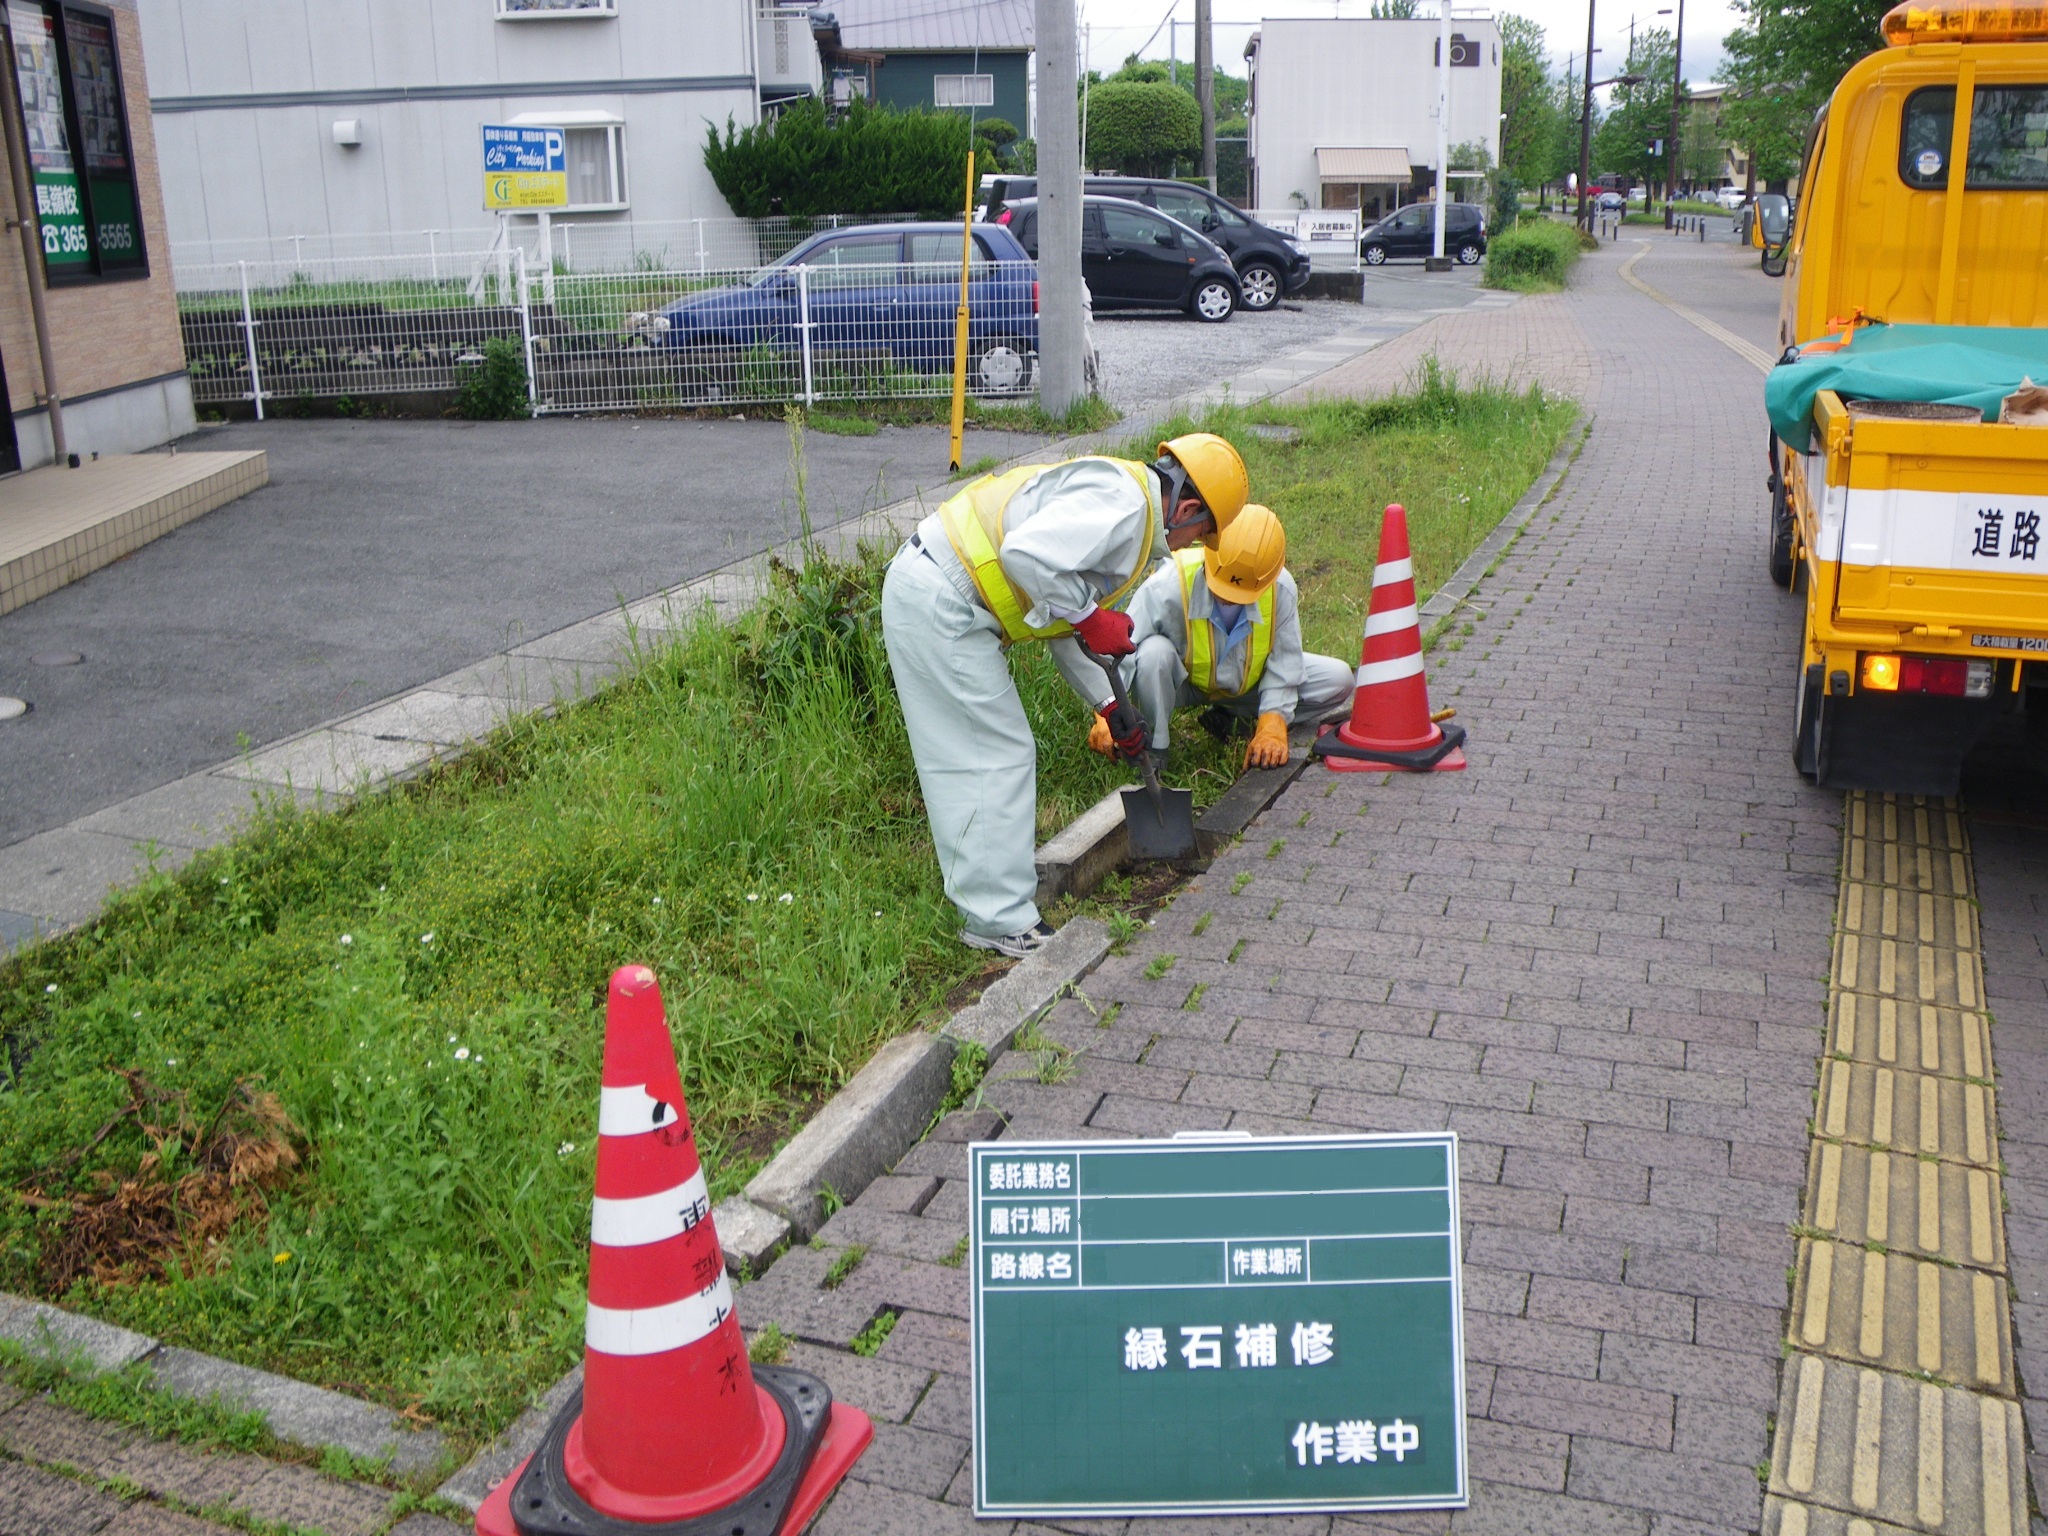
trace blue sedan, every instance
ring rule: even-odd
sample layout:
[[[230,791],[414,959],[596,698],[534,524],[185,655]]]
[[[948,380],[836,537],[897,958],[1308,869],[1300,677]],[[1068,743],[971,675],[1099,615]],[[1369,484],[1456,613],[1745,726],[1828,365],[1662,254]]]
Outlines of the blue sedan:
[[[956,223],[901,223],[835,230],[812,237],[754,277],[748,286],[693,294],[664,309],[665,344],[674,348],[716,348],[779,359],[800,355],[807,319],[815,370],[886,359],[892,364],[922,374],[951,373],[963,230]],[[1038,344],[1036,265],[1009,230],[987,224],[974,226],[969,261],[969,388],[982,395],[1028,391]]]

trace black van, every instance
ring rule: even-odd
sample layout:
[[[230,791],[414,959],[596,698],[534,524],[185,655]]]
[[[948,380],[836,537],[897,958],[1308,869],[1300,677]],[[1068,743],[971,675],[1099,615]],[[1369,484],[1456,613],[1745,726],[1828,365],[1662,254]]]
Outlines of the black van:
[[[1189,183],[1166,179],[1090,176],[1084,181],[1084,193],[1132,200],[1157,209],[1220,245],[1229,256],[1238,277],[1242,308],[1252,311],[1272,310],[1284,295],[1300,291],[1310,281],[1310,258],[1281,233],[1250,218],[1225,200]],[[1037,196],[1035,177],[996,177],[989,182],[982,217],[994,221],[1006,203]]]
[[[1365,230],[1360,240],[1360,256],[1367,265],[1378,266],[1393,258],[1430,256],[1434,251],[1435,204],[1419,203],[1402,207]],[[1483,208],[1475,204],[1453,202],[1445,210],[1445,254],[1463,265],[1474,265],[1484,257],[1488,245]]]

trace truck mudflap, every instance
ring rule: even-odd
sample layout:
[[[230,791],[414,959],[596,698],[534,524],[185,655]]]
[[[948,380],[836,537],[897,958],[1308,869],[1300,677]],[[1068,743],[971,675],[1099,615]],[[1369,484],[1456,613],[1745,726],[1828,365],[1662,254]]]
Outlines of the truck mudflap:
[[[1812,773],[1821,788],[1945,796],[1959,793],[1964,758],[2009,707],[2001,697],[1974,699],[1918,694],[1895,694],[1860,691],[1847,697],[1821,694],[1810,740]]]

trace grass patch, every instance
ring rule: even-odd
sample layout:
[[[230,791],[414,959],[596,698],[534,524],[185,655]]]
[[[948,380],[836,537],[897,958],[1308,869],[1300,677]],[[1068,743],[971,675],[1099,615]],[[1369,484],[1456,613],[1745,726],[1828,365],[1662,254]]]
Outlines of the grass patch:
[[[894,1311],[884,1311],[878,1315],[851,1340],[849,1346],[852,1352],[863,1357],[872,1357],[877,1354],[893,1330],[899,1314]]]
[[[1583,248],[1575,227],[1548,219],[1525,219],[1491,239],[1485,261],[1484,284],[1489,287],[1525,292],[1548,292],[1562,289]]]
[[[646,962],[660,976],[714,1199],[739,1189],[786,1134],[893,1034],[931,1014],[986,958],[956,944],[880,642],[877,600],[885,550],[779,577],[753,614],[663,638],[632,675],[589,702],[508,726],[460,763],[331,815],[272,808],[235,842],[114,897],[93,925],[0,963],[0,1290],[36,1294],[181,1344],[388,1403],[449,1430],[457,1448],[500,1428],[580,1355],[605,978],[621,962]],[[1574,415],[1563,401],[1454,385],[1430,370],[1416,393],[1378,402],[1216,410],[1198,424],[1233,437],[1261,495],[1287,518],[1310,646],[1355,655],[1382,501],[1408,503],[1420,589],[1430,591],[1534,478]],[[1018,646],[1011,661],[1039,748],[1039,835],[1049,835],[1132,773],[1082,749],[1089,718],[1040,647]],[[1241,745],[1214,743],[1189,721],[1176,735],[1172,780],[1213,801],[1235,776]],[[1291,444],[1254,436],[1254,420],[1300,425]],[[953,1087],[965,1101],[986,1062],[961,1061]],[[1071,1062],[1050,1048],[1037,1067],[1055,1081]]]
[[[830,435],[853,437],[864,437],[876,435],[880,431],[879,422],[859,416],[829,414],[813,411],[806,416],[806,425],[809,430]]]
[[[1183,417],[1164,426],[1160,439],[1193,429],[1218,431],[1237,445],[1247,464],[1255,498],[1273,507],[1286,526],[1288,564],[1300,587],[1303,636],[1306,648],[1349,660],[1356,657],[1371,586],[1381,510],[1398,501],[1407,512],[1418,600],[1426,600],[1528,489],[1577,419],[1577,405],[1534,388],[1518,391],[1486,382],[1460,381],[1430,356],[1423,359],[1406,392],[1378,400],[1329,400],[1298,406],[1218,407],[1196,422]],[[1250,432],[1253,423],[1299,427],[1299,439],[1285,443]],[[1188,714],[1172,733],[1176,754],[1184,743],[1206,738]]]

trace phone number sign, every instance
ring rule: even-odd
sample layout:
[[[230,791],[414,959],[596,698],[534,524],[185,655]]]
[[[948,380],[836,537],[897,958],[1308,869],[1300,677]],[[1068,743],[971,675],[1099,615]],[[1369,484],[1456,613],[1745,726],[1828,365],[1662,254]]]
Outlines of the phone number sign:
[[[1455,1134],[1059,1143],[990,1142],[971,1146],[975,1514],[1004,1517],[1102,1517],[1464,1507],[1467,1496]]]

